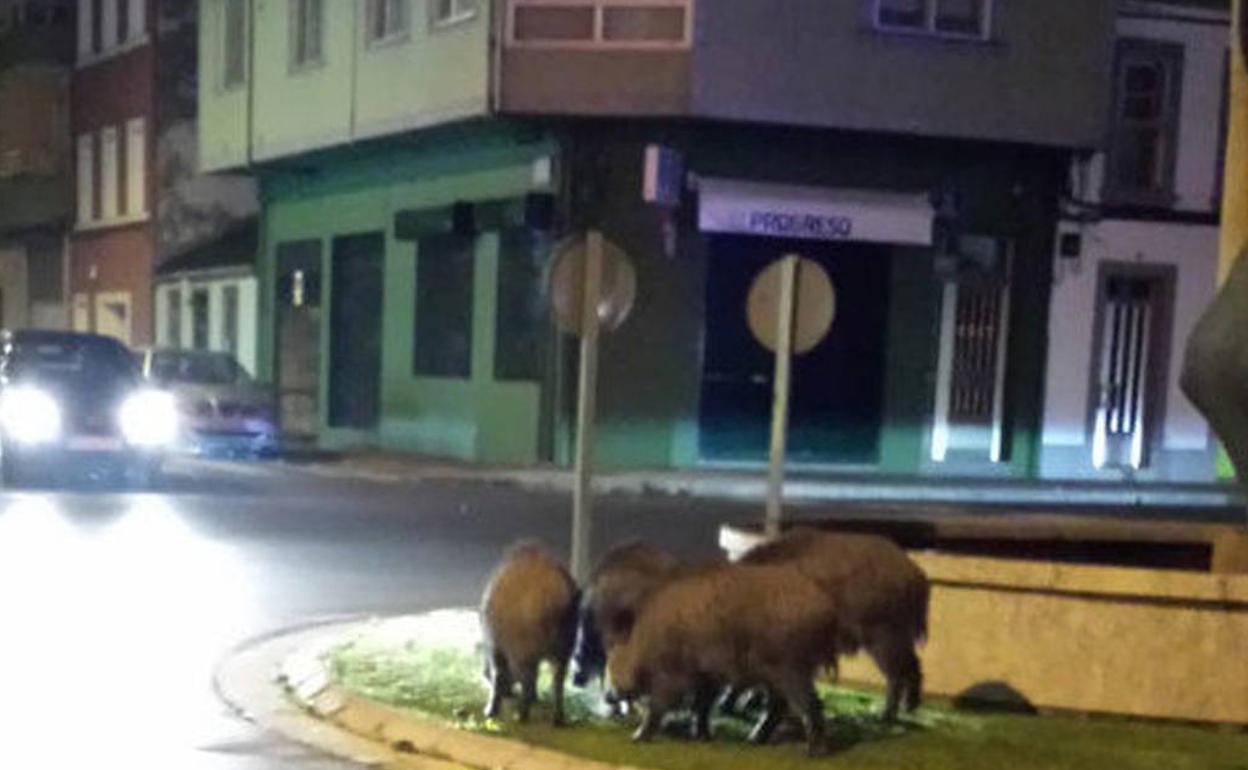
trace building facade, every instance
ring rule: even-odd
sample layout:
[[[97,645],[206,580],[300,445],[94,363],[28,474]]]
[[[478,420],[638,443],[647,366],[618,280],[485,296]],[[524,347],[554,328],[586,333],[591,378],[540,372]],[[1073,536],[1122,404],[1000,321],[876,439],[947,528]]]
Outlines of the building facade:
[[[1116,27],[1114,88],[1110,100],[1111,126],[1105,151],[1081,158],[1072,166],[1070,195],[1064,202],[1054,263],[1042,470],[1049,477],[1209,482],[1215,475],[1213,438],[1206,422],[1178,388],[1187,335],[1215,294],[1225,134],[1230,18],[1226,3],[1141,2],[1121,2]]]
[[[891,472],[1031,476],[1039,469],[1049,299],[1058,211],[1072,158],[1102,145],[1113,57],[1114,3],[1067,0],[1040,6],[1006,1],[880,0],[838,3],[665,0],[656,3],[390,0],[353,4],[206,0],[201,5],[201,147],[207,169],[251,169],[262,188],[259,370],[279,384],[288,421],[329,444],[368,443],[494,462],[567,461],[575,396],[576,347],[550,323],[547,277],[560,239],[596,227],[625,250],[636,272],[637,300],[632,316],[602,343],[598,456],[608,465],[653,467],[750,466],[764,461],[772,377],[770,357],[747,331],[745,300],[757,272],[784,253],[798,252],[824,266],[837,290],[836,320],[826,341],[795,361],[791,448],[798,464]]]
[[[0,115],[22,116],[20,120],[0,121],[0,324],[7,328],[64,328],[68,322],[65,283],[68,230],[72,222],[72,160],[69,124],[69,88],[74,36],[72,6],[67,2],[18,2],[7,0],[0,2]]]
[[[80,0],[77,9],[77,60],[73,81],[73,131],[76,155],[76,225],[71,247],[70,274],[73,328],[111,335],[137,347],[157,343],[156,274],[163,262],[220,236],[253,216],[258,205],[253,182],[247,178],[201,175],[198,170],[197,79],[198,10],[196,4],[166,0]],[[215,328],[234,316],[215,300],[210,307]],[[246,304],[240,324],[254,323],[255,304]],[[234,339],[236,331],[212,339]]]

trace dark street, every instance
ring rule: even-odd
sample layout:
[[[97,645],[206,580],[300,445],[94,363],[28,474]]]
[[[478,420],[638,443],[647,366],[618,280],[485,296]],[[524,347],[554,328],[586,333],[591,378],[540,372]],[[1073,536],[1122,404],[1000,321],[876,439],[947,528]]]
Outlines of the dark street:
[[[274,466],[223,467],[182,464],[172,467],[163,493],[150,495],[94,491],[7,493],[0,497],[0,585],[7,630],[0,645],[6,683],[0,716],[6,735],[0,746],[0,767],[322,768],[344,766],[258,731],[231,715],[211,690],[212,665],[234,644],[270,630],[345,613],[391,614],[431,607],[475,603],[494,559],[514,537],[540,537],[567,556],[569,500],[495,487],[376,484],[327,480]],[[656,538],[689,555],[714,552],[716,526],[729,510],[699,511],[696,502],[674,500],[607,502],[599,507],[596,545],[631,536]]]

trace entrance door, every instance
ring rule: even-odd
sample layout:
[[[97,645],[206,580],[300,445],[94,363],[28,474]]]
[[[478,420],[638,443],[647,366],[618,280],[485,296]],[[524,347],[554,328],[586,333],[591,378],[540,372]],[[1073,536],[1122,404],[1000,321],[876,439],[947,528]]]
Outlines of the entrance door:
[[[704,364],[700,410],[700,451],[706,459],[760,461],[767,457],[775,358],[752,337],[746,319],[746,302],[752,281],[770,262],[789,252],[818,261],[828,272],[836,292],[836,318],[829,336],[809,353],[793,359],[788,455],[797,462],[867,464],[877,462],[883,406],[883,387],[890,267],[889,247],[869,244],[832,244],[739,236],[722,236],[712,239],[708,274]]]
[[[381,319],[383,264],[385,244],[384,235],[379,232],[335,238],[333,242],[333,280],[331,298],[329,405],[329,423],[331,427],[362,429],[372,429],[378,425],[380,417]]]
[[[277,378],[281,428],[287,439],[312,439],[319,431],[319,412],[320,348],[322,315],[321,304],[321,242],[315,240],[281,243],[277,249],[278,280],[277,315]]]
[[[116,338],[126,345],[130,345],[132,332],[131,309],[131,296],[129,292],[104,292],[96,295],[95,304],[96,333]]]
[[[1094,366],[1093,463],[1095,467],[1139,470],[1147,466],[1163,412],[1174,276],[1171,268],[1130,265],[1105,265],[1102,270],[1099,291]]]

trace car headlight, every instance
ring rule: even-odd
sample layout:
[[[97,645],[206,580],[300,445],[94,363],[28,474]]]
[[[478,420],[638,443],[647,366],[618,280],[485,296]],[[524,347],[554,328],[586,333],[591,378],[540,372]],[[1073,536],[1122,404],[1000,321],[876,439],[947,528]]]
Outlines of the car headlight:
[[[31,444],[47,443],[55,440],[61,435],[62,421],[61,410],[53,397],[41,390],[27,386],[17,386],[5,390],[0,397],[0,425],[7,436],[20,443]]]
[[[124,438],[131,445],[145,447],[157,447],[169,445],[176,439],[178,426],[177,404],[172,394],[159,391],[143,391],[129,397],[123,402],[120,413],[120,424]]]

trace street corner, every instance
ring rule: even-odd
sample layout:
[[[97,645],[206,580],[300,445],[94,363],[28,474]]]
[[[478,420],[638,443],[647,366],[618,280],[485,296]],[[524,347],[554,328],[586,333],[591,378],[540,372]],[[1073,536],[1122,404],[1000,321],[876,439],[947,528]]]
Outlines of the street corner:
[[[475,719],[459,700],[481,698],[478,666],[480,635],[476,612],[470,609],[432,611],[424,615],[336,622],[279,633],[241,645],[221,662],[216,675],[217,692],[238,715],[295,741],[364,765],[398,769],[457,770],[464,768],[492,768],[508,770],[628,770],[619,766],[583,759],[501,735],[493,723]]]

